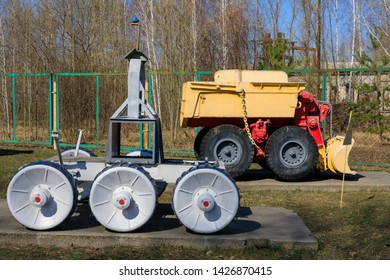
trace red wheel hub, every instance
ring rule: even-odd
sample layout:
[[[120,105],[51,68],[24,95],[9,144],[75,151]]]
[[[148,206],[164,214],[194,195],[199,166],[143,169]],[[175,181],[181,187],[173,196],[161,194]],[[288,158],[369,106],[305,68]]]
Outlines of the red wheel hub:
[[[202,191],[196,195],[195,200],[196,198],[196,203],[199,209],[200,210],[204,212],[208,212],[212,210],[214,208],[215,204],[215,199],[213,195],[208,191],[204,191],[204,190]]]
[[[133,199],[130,193],[131,192],[126,191],[121,188],[117,190],[114,193],[112,202],[117,209],[124,210],[130,207],[132,207],[131,206]]]
[[[37,186],[39,187],[34,188],[34,189],[31,194],[30,199],[31,203],[35,206],[38,207],[42,207],[50,203],[51,199],[52,198],[50,193],[46,188]]]

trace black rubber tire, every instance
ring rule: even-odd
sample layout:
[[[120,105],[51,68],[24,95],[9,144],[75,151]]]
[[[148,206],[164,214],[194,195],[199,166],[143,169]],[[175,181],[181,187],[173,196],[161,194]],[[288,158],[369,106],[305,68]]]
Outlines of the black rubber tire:
[[[275,131],[270,137],[265,146],[266,158],[266,162],[269,167],[276,175],[279,179],[289,181],[297,181],[314,174],[318,158],[318,150],[317,145],[312,136],[305,130],[297,126],[285,126]]]
[[[201,154],[200,149],[201,144],[204,138],[204,137],[210,129],[210,127],[203,127],[198,133],[196,136],[194,143],[194,153],[197,160],[201,160],[204,159],[204,155]]]
[[[200,147],[200,154],[203,155],[202,159],[210,161],[220,161],[224,162],[226,171],[234,178],[235,178],[243,174],[250,166],[254,157],[254,149],[246,133],[239,127],[232,125],[220,125],[209,130],[204,137]]]

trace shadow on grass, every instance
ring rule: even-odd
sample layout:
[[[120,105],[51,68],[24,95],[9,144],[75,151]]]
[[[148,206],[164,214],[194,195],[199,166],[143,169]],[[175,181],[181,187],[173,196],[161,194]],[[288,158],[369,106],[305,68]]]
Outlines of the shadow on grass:
[[[288,182],[278,179],[273,172],[267,170],[261,169],[257,170],[255,169],[250,169],[240,176],[234,179],[238,182],[245,182],[261,180],[268,179],[272,179],[281,182]],[[331,179],[337,180],[341,181],[343,177],[343,173],[337,173],[337,174],[327,171],[320,171],[317,176],[308,177],[301,180],[293,181],[296,182],[314,182],[325,181]],[[347,181],[358,181],[366,176],[359,174],[354,175],[346,174],[344,179]]]
[[[22,154],[31,154],[34,152],[31,150],[14,150],[4,149],[0,149],[0,156],[6,156]]]

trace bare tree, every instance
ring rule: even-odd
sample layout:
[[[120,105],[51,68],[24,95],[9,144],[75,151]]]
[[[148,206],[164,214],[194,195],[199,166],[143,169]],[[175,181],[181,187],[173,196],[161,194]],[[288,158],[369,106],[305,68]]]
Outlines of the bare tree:
[[[355,52],[356,28],[356,24],[358,15],[357,10],[356,0],[351,0],[352,10],[353,27],[352,36],[351,51],[350,66],[351,68],[354,66],[355,58]],[[351,95],[352,83],[352,79],[353,73],[351,70],[349,77],[348,96],[349,99]]]
[[[268,4],[271,21],[272,26],[273,38],[277,38],[279,30],[279,22],[281,11],[281,0],[267,0]]]
[[[2,100],[1,103],[2,107],[3,117],[1,118],[4,123],[2,126],[4,125],[5,131],[7,137],[10,137],[10,122],[9,107],[8,109],[9,103],[7,89],[7,79],[5,75],[7,73],[6,66],[5,40],[4,33],[4,28],[2,22],[3,21],[1,15],[0,18],[0,73],[4,75],[1,78],[1,96]]]
[[[289,34],[289,41],[292,42],[295,35],[294,31],[294,27],[296,16],[297,5],[296,1],[290,1],[292,2],[291,11],[291,19],[288,30]]]
[[[150,64],[153,66],[150,68],[156,71],[160,71],[160,65],[159,60],[157,56],[157,50],[159,47],[157,44],[157,39],[156,28],[157,26],[155,16],[155,5],[153,0],[148,0],[147,6],[140,2],[136,2],[136,11],[140,12],[142,22],[146,22],[148,24],[141,24],[142,28],[146,29],[144,33],[146,37],[147,52],[149,57],[151,58]],[[153,83],[152,85],[153,89],[152,91],[156,109],[158,114],[162,117],[161,104],[161,98],[160,83],[158,75],[153,75]]]
[[[198,67],[197,66],[197,54],[198,52],[197,47],[198,35],[197,28],[198,30],[197,17],[198,19],[197,12],[197,1],[195,0],[191,0],[191,8],[192,12],[191,17],[191,29],[192,37],[193,57],[193,61],[192,59],[193,69],[195,71],[197,71]]]
[[[227,0],[220,0],[221,22],[221,27],[222,47],[222,68],[225,69],[227,68],[228,60],[227,55],[228,49],[227,22],[227,8],[228,10],[227,4]]]
[[[113,1],[99,0],[39,0],[35,1],[13,0],[2,0],[0,15],[0,73],[2,73],[0,90],[2,127],[9,135],[11,128],[10,110],[12,103],[9,96],[9,78],[4,78],[4,73],[65,72],[125,72],[127,67],[122,58],[134,44],[137,36],[135,29],[130,27],[131,18],[136,14],[141,20],[141,47],[149,57],[148,70],[152,71],[152,88],[154,105],[163,122],[163,126],[172,131],[172,140],[178,125],[181,85],[185,81],[194,79],[194,71],[227,69],[231,68],[256,69],[262,55],[260,45],[266,34],[272,34],[271,38],[277,39],[281,31],[287,33],[285,37],[294,42],[295,54],[291,49],[291,55],[301,62],[300,67],[322,69],[331,60],[336,69],[336,62],[344,61],[351,66],[355,65],[355,55],[367,48],[366,32],[377,40],[383,54],[389,54],[390,38],[390,5],[388,0],[371,1],[367,0],[287,0],[258,0],[254,1],[236,0],[166,0],[162,1],[156,0],[117,0]],[[68,78],[60,79],[61,95],[61,108],[72,108],[72,110],[61,109],[61,118],[71,123],[83,118],[83,126],[94,128],[95,109],[91,105],[95,97],[95,85],[93,79]],[[39,93],[47,91],[45,84],[39,84],[39,78],[18,77],[18,91],[17,100],[18,128],[23,125],[26,138],[38,137],[36,131],[29,128],[47,113],[47,98],[38,98]],[[121,91],[125,86],[125,79],[115,77],[113,82],[102,78],[101,89],[111,94],[101,94],[101,115],[109,116],[110,108],[123,98]],[[316,90],[319,83],[315,76],[307,74],[308,90]],[[336,79],[336,88],[341,83]],[[109,88],[114,83],[115,91]]]
[[[378,0],[376,1],[365,1],[364,11],[365,11],[362,15],[362,23],[371,36],[373,36],[380,45],[384,53],[388,56],[390,56],[390,0]]]
[[[311,55],[310,51],[312,39],[312,22],[311,20],[314,13],[314,8],[311,0],[299,0],[299,6],[301,10],[302,14],[301,15],[301,24],[303,28],[301,30],[301,37],[300,44],[302,45],[303,49],[303,67],[306,68],[310,68],[311,60]]]
[[[321,47],[322,47],[321,43],[322,23],[322,17],[321,4],[321,0],[316,0],[316,67],[318,70],[321,69]]]

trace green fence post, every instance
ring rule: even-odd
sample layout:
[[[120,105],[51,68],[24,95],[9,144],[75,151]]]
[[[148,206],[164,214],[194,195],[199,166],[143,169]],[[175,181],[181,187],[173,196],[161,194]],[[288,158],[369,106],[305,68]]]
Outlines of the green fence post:
[[[196,71],[196,80],[197,82],[200,81],[201,77],[201,73],[198,71]]]
[[[148,101],[149,105],[152,105],[153,99],[153,89],[152,82],[153,84],[152,74],[150,73],[148,73]],[[149,125],[148,128],[148,149],[152,148],[151,147],[151,135],[152,131],[151,129],[151,125]]]
[[[60,130],[60,122],[59,118],[60,114],[59,109],[60,109],[59,102],[59,93],[60,95],[59,88],[59,75],[56,74],[56,117],[55,115],[56,121],[56,129],[58,133]]]
[[[16,76],[13,75],[12,78],[12,99],[13,107],[12,105],[13,111],[13,141],[16,142],[17,140],[17,134],[16,127],[17,129],[16,111]]]
[[[95,112],[96,130],[96,145],[99,146],[100,142],[100,125],[99,118],[100,120],[99,102],[99,94],[100,82],[99,75],[96,75],[95,80],[95,91],[96,95],[95,106]]]
[[[326,81],[327,79],[327,72],[324,71],[322,74],[322,101],[326,101],[327,93],[326,95],[327,85]]]
[[[49,105],[48,112],[49,110],[49,144],[52,145],[53,145],[53,138],[51,137],[53,128],[53,112],[52,108],[53,104],[52,96],[53,86],[53,73],[50,73],[48,81],[49,85],[48,93]]]
[[[142,150],[143,150],[143,144],[144,138],[143,131],[144,127],[143,123],[140,123],[139,128],[139,136],[140,134],[139,143],[139,149]]]

